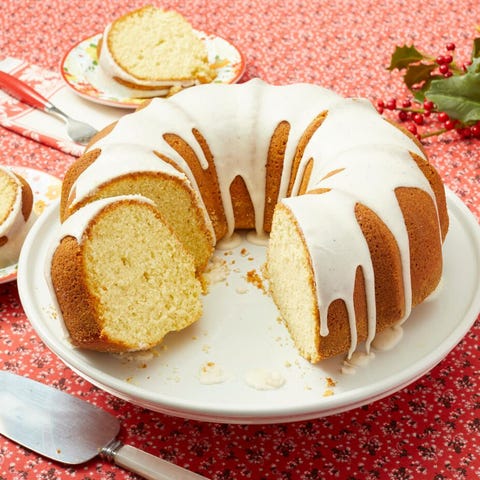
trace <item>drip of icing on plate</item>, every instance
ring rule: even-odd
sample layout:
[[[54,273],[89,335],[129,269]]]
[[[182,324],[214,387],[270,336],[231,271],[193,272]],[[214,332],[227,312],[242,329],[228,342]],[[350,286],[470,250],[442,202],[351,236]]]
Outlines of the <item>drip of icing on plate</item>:
[[[285,379],[281,373],[275,370],[271,370],[259,368],[260,369],[249,370],[245,375],[245,382],[251,387],[257,390],[272,390],[277,389],[283,386],[285,382]]]

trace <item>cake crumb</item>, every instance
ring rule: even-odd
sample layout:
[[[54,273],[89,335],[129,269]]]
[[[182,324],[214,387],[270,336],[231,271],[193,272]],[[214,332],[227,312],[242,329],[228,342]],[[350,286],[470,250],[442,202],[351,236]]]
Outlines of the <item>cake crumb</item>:
[[[323,394],[324,397],[328,397],[334,395],[334,394],[333,390],[329,389],[326,389]]]
[[[247,282],[251,283],[253,285],[259,289],[265,294],[267,293],[264,284],[262,277],[259,275],[255,269],[254,269],[247,272],[246,277]]]
[[[268,280],[269,278],[268,270],[267,268],[267,264],[265,263],[263,263],[260,268],[260,270],[262,274],[263,278]]]
[[[336,386],[337,382],[330,377],[326,377],[326,382],[328,387],[332,387]]]
[[[205,293],[208,293],[209,287],[210,285],[222,282],[226,280],[230,272],[228,264],[224,259],[218,256],[214,255],[210,260],[205,270],[201,275],[200,278],[202,289]]]

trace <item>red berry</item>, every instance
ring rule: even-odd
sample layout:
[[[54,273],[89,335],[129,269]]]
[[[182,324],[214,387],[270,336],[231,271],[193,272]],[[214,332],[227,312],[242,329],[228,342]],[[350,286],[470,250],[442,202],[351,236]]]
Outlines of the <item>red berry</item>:
[[[408,131],[414,135],[418,134],[417,133],[417,127],[414,125],[409,125],[407,128]]]
[[[441,73],[445,75],[449,70],[449,69],[448,65],[444,64],[441,64],[439,67],[440,74]]]
[[[443,57],[444,61],[445,64],[449,64],[452,63],[453,59],[453,56],[451,55],[446,55]]]
[[[477,137],[477,138],[480,137],[480,125],[477,123],[471,127],[471,132],[472,136]]]
[[[396,99],[391,99],[387,101],[385,107],[390,110],[394,110],[396,107]]]
[[[377,106],[381,108],[384,108],[385,106],[385,102],[382,100],[378,100],[377,102]]]
[[[453,72],[449,70],[448,71],[444,73],[444,77],[447,78],[451,77],[453,74]]]
[[[403,108],[407,108],[411,107],[411,102],[410,100],[406,100],[402,102],[402,106]]]
[[[425,100],[423,104],[424,109],[427,111],[429,111],[433,110],[435,106],[433,102],[428,100]]]
[[[405,111],[402,110],[398,112],[398,117],[401,122],[403,122],[407,120],[408,118],[408,113]]]
[[[456,47],[454,43],[447,43],[446,45],[446,49],[449,51],[454,51]]]
[[[449,115],[444,112],[440,112],[438,115],[438,120],[443,123],[447,122],[449,119]]]
[[[471,129],[470,127],[465,127],[457,129],[457,133],[463,138],[469,138],[471,135],[472,134]]]
[[[413,116],[413,121],[418,125],[423,125],[424,121],[424,118],[422,114],[421,114],[418,113]]]
[[[455,121],[448,119],[450,120],[445,121],[445,127],[447,130],[451,130],[455,128]]]

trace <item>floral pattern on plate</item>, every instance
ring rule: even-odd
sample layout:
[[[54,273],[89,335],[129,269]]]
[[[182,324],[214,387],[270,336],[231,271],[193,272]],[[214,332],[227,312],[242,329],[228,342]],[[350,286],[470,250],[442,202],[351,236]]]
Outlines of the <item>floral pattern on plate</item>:
[[[106,105],[123,108],[136,108],[146,99],[142,98],[131,98],[126,88],[102,74],[98,63],[97,48],[102,34],[97,34],[77,43],[66,53],[61,64],[61,73],[68,86],[81,96],[89,100]],[[217,76],[214,83],[236,83],[241,77],[245,70],[245,61],[241,52],[234,46],[226,40],[214,35],[209,35],[203,32],[196,31],[200,39],[204,41],[206,46],[210,65],[217,70]]]

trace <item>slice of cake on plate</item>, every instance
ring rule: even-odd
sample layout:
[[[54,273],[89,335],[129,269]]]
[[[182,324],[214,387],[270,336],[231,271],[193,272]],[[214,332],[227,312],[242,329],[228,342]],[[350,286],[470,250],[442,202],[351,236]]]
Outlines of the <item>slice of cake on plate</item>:
[[[33,194],[30,186],[24,178],[5,167],[0,167],[0,268],[4,268],[17,262],[23,242],[36,217],[32,210],[33,206]]]
[[[103,71],[117,82],[129,88],[142,91],[145,97],[167,94],[172,89],[179,89],[201,83],[211,82],[216,76],[215,70],[209,66],[207,49],[188,21],[180,14],[174,11],[165,11],[149,5],[125,14],[106,27],[99,45],[99,64]]]

